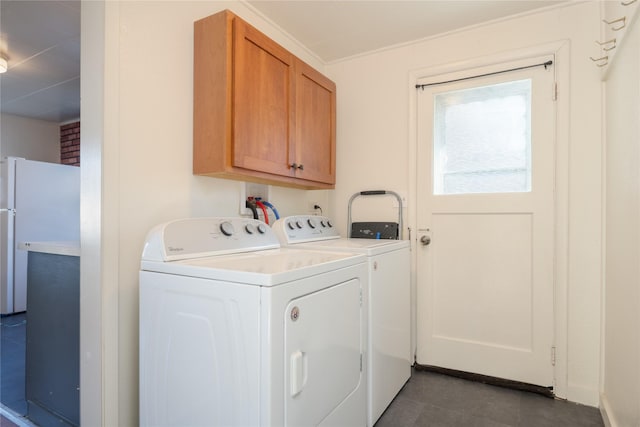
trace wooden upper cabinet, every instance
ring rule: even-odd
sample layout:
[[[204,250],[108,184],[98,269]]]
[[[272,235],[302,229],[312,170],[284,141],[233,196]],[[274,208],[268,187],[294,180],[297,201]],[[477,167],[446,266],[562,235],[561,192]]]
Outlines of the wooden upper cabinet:
[[[293,56],[270,39],[243,21],[236,19],[234,26],[234,48],[235,60],[233,68],[234,90],[233,97],[234,117],[233,166],[258,171],[288,176],[292,176],[294,172],[289,166],[288,159],[292,137],[293,96],[294,90],[293,67]]]
[[[300,60],[296,65],[295,135],[292,157],[297,165],[297,176],[304,179],[331,184],[335,184],[335,146],[336,88],[333,82]]]
[[[229,11],[224,11],[195,22],[194,30],[194,174],[222,177],[304,188],[333,188],[335,181],[335,84],[272,40]]]

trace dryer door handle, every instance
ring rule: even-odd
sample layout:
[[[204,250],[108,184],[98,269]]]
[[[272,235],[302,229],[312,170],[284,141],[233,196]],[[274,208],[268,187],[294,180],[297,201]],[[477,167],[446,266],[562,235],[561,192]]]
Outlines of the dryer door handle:
[[[295,396],[301,392],[306,384],[308,375],[307,358],[307,353],[300,351],[293,352],[290,357],[290,396]]]

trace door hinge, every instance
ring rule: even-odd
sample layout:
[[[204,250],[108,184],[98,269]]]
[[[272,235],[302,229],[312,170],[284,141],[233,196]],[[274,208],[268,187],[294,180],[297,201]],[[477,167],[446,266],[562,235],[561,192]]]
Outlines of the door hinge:
[[[360,357],[360,372],[364,371],[363,370],[363,355],[361,352]]]
[[[364,306],[363,305],[363,293],[362,288],[360,288],[359,293],[359,299],[360,307]]]
[[[556,362],[556,348],[557,347],[553,346],[551,348],[551,362],[552,366],[555,366]]]
[[[554,82],[553,87],[552,100],[556,101],[558,97],[558,86],[557,82]]]

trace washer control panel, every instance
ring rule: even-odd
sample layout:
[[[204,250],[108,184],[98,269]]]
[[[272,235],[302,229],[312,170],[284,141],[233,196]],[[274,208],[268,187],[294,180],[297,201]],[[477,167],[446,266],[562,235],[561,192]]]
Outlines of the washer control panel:
[[[296,216],[291,216],[279,219],[273,225],[273,229],[280,241],[287,244],[291,244],[340,238],[339,233],[330,219],[324,216],[310,215],[298,215]]]
[[[194,218],[172,221],[158,226],[151,230],[147,236],[142,258],[143,260],[168,261],[243,252],[255,251],[280,247],[278,239],[272,229],[262,222],[254,219],[229,217],[231,218]]]

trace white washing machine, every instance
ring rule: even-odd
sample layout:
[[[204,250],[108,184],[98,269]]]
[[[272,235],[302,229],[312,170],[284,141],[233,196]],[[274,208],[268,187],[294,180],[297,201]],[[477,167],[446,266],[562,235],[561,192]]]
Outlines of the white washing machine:
[[[140,425],[146,426],[366,426],[366,373],[363,360],[367,342],[366,295],[367,270],[366,257],[360,254],[282,248],[271,228],[256,220],[241,218],[199,218],[174,221],[157,226],[148,234],[142,257],[140,279]]]
[[[353,238],[342,238],[328,217],[311,215],[299,215],[280,219],[274,223],[273,228],[282,244],[292,248],[304,248],[312,250],[324,250],[361,253],[367,256],[369,273],[368,336],[368,423],[371,427],[379,418],[409,378],[411,374],[410,311],[410,243],[405,240],[385,240]]]

